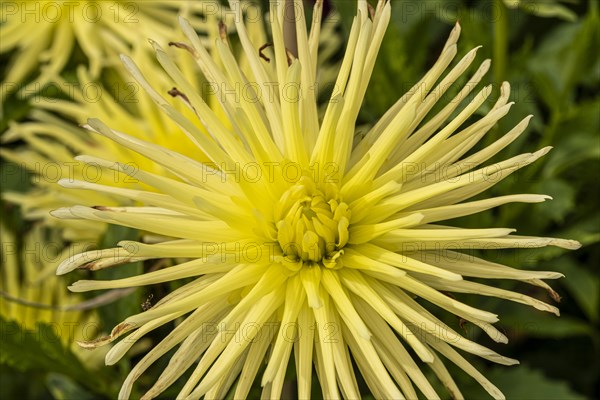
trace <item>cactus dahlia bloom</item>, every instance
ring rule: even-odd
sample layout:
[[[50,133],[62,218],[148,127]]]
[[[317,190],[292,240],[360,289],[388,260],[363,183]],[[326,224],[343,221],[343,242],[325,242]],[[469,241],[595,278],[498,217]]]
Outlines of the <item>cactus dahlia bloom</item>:
[[[158,60],[206,132],[164,100],[129,57],[122,58],[134,77],[211,162],[205,162],[164,148],[149,138],[142,139],[114,129],[97,119],[88,120],[87,128],[167,169],[169,176],[127,166],[127,159],[109,160],[83,154],[77,159],[143,181],[152,191],[80,182],[77,187],[141,202],[133,207],[76,206],[57,209],[52,215],[61,218],[113,223],[155,233],[158,240],[151,244],[123,240],[118,248],[76,255],[59,265],[59,275],[77,268],[104,268],[132,260],[175,258],[181,263],[141,275],[112,281],[78,281],[69,288],[74,292],[140,286],[185,279],[185,284],[158,301],[152,308],[127,318],[107,336],[81,345],[92,349],[129,334],[108,352],[105,363],[113,365],[145,334],[174,320],[180,323],[131,370],[118,397],[128,399],[134,382],[158,359],[174,349],[167,367],[142,398],[153,399],[190,369],[190,374],[179,394],[179,398],[223,398],[231,389],[235,398],[246,397],[255,378],[262,384],[264,398],[280,398],[287,365],[294,361],[299,398],[310,398],[313,364],[325,398],[360,398],[356,373],[360,373],[375,397],[390,399],[439,397],[420,368],[428,365],[454,398],[463,397],[445,365],[452,362],[478,381],[495,398],[503,394],[462,356],[466,353],[507,365],[518,363],[466,338],[435,317],[422,303],[431,303],[474,324],[499,343],[508,339],[492,325],[499,317],[448,296],[448,292],[473,293],[504,298],[557,314],[557,308],[528,296],[481,283],[479,278],[519,280],[551,290],[541,279],[559,278],[559,273],[518,270],[467,255],[463,250],[555,246],[572,249],[580,244],[567,240],[513,235],[510,228],[465,229],[439,224],[443,221],[514,202],[537,203],[547,199],[547,195],[522,194],[472,201],[468,200],[548,152],[548,148],[485,166],[488,160],[524,132],[529,117],[488,146],[465,156],[509,110],[509,84],[503,84],[500,96],[485,116],[475,121],[472,117],[492,92],[488,86],[466,99],[490,66],[487,59],[436,115],[429,112],[446,90],[464,75],[475,58],[476,48],[454,63],[460,29],[457,24],[432,69],[377,122],[363,139],[353,146],[355,123],[390,15],[390,4],[382,1],[372,11],[360,0],[335,88],[323,119],[317,118],[314,86],[318,54],[320,3],[316,6],[310,33],[306,28],[301,0],[296,1],[297,58],[284,47],[282,2],[272,3],[270,17],[273,47],[258,53],[263,44],[250,41],[237,0],[231,0],[238,35],[252,72],[243,76],[226,40],[216,40],[215,47],[224,63],[219,68],[202,46],[188,21],[180,21],[189,42],[177,44],[194,58],[209,81],[217,83],[218,98],[230,124],[223,123],[188,82],[172,58],[154,43]],[[232,96],[235,86],[244,86],[247,95]]]
[[[126,51],[142,38],[152,36],[167,36],[173,29],[172,24],[164,21],[172,21],[178,13],[190,15],[217,12],[219,8],[218,2],[203,3],[174,0],[132,1],[128,0],[106,1],[55,1],[43,0],[38,1],[7,2],[0,7],[0,54],[14,52],[11,59],[11,64],[0,92],[2,100],[11,92],[21,89],[20,84],[34,71],[36,65],[41,65],[38,75],[34,83],[23,89],[23,93],[27,95],[39,90],[45,85],[56,80],[71,57],[74,48],[79,47],[89,61],[90,72],[96,78],[103,67],[118,64],[118,53]],[[204,24],[203,17],[196,17],[193,21],[194,26],[201,30]]]

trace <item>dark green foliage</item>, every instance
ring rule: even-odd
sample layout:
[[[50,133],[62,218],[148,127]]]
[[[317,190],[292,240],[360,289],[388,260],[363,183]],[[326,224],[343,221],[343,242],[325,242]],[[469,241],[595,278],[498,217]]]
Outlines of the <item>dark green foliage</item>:
[[[0,316],[0,377],[8,380],[11,375],[22,373],[27,373],[34,377],[43,378],[43,373],[54,371],[61,373],[48,375],[47,381],[50,392],[54,394],[67,391],[71,393],[75,390],[81,393],[94,392],[98,394],[109,395],[109,376],[105,373],[96,374],[87,369],[69,348],[64,346],[55,332],[56,327],[51,324],[37,323],[34,330],[23,329],[16,321],[8,321]],[[40,385],[33,385],[29,386],[32,382],[21,382],[17,380],[13,382],[19,387],[19,384],[27,390],[42,391]],[[9,389],[2,385],[9,394],[11,382],[7,382]]]
[[[583,243],[582,249],[572,252],[554,248],[521,251],[494,252],[491,259],[519,268],[560,271],[566,277],[550,284],[562,297],[560,318],[519,304],[476,296],[458,297],[475,307],[499,313],[500,326],[511,340],[507,345],[488,343],[478,330],[466,327],[473,338],[501,353],[519,359],[523,365],[511,367],[497,366],[468,357],[509,399],[528,400],[538,399],[573,400],[600,398],[600,272],[600,208],[600,57],[600,26],[597,2],[521,1],[521,8],[508,9],[503,1],[392,1],[392,17],[358,121],[358,125],[370,125],[423,75],[437,57],[454,22],[460,19],[462,34],[459,43],[459,57],[475,46],[482,45],[477,60],[492,58],[492,69],[479,87],[492,82],[497,89],[503,79],[512,83],[511,100],[516,102],[508,116],[484,138],[481,145],[489,144],[513,127],[524,116],[535,114],[527,132],[495,159],[503,159],[549,145],[555,147],[550,154],[491,189],[485,196],[519,193],[545,193],[555,200],[539,204],[516,204],[452,222],[467,227],[517,227],[519,234],[577,239]],[[115,398],[118,387],[140,354],[133,355],[102,373],[88,371],[69,349],[62,346],[48,325],[39,324],[35,332],[24,332],[15,322],[2,320],[0,336],[0,398],[71,399]],[[127,317],[141,311],[141,305],[150,292],[167,293],[172,289],[167,285],[155,288],[140,289],[98,310],[106,332]],[[27,174],[2,161],[1,190],[25,191],[29,186]],[[0,124],[1,133],[11,120],[23,120],[29,110],[27,103],[12,97],[4,104]],[[95,279],[116,279],[137,274],[153,266],[136,263],[109,269],[93,274]],[[12,205],[2,202],[2,222],[20,237],[29,228]],[[450,367],[467,399],[489,398],[472,379]],[[110,227],[99,247],[114,247],[118,241],[135,238],[138,233],[126,228]],[[355,1],[332,0],[330,5],[339,9],[347,34],[355,11]],[[516,288],[532,296],[550,301],[544,290],[510,282],[498,282],[499,287]],[[149,370],[136,386],[141,386],[133,397],[150,387],[161,371],[158,367]],[[148,335],[148,344],[155,344],[169,332],[166,327]],[[458,319],[445,313],[437,313],[445,322],[459,330]],[[253,398],[260,397],[260,378],[250,392]],[[174,398],[178,391],[171,387],[162,398]],[[313,378],[315,398],[320,395],[316,373]],[[73,62],[65,77],[72,77],[77,63]],[[294,377],[293,363],[287,373],[293,386]],[[367,392],[363,381],[360,388]]]

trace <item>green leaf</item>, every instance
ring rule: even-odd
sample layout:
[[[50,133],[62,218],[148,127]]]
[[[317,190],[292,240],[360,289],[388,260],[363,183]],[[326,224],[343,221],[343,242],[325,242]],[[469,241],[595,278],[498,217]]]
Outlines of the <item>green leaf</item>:
[[[554,198],[552,201],[548,201],[543,204],[538,206],[536,209],[541,215],[554,221],[560,223],[564,221],[566,215],[573,209],[575,202],[575,189],[568,183],[562,180],[556,179],[547,179],[538,182],[534,187],[533,192],[546,194]]]
[[[511,8],[518,7],[526,12],[539,17],[554,17],[572,22],[577,20],[577,14],[565,6],[561,5],[560,1],[552,0],[539,1],[533,0],[527,0],[523,1],[515,0],[504,0],[504,3]]]
[[[588,323],[569,316],[564,316],[558,317],[552,314],[546,313],[519,305],[502,303],[501,320],[499,324],[509,337],[519,337],[523,336],[527,337],[548,338],[558,339],[563,338],[580,336],[593,334],[593,329]]]
[[[46,379],[46,384],[50,392],[55,400],[92,400],[97,397],[86,391],[86,390],[71,379],[64,375],[55,373],[49,373]]]
[[[444,23],[435,18],[435,13],[424,12],[423,3],[418,1],[404,1],[392,0],[391,5],[391,18],[376,61],[365,98],[365,103],[361,110],[362,121],[370,124],[386,112],[388,108],[392,105],[418,81],[433,63],[441,51],[445,38],[452,29],[452,25]],[[437,2],[427,3],[427,9],[439,9]],[[338,0],[338,7],[344,7],[349,8],[347,1]]]
[[[554,112],[559,113],[573,101],[573,89],[579,83],[586,80],[587,75],[592,74],[596,64],[596,57],[590,57],[591,54],[595,54],[598,43],[598,37],[599,21],[597,12],[593,10],[588,15],[585,20],[577,23],[566,23],[553,30],[545,36],[544,40],[530,58],[528,66],[540,95],[544,101]]]
[[[25,329],[15,321],[9,321],[0,316],[0,363],[8,365],[20,371],[36,370],[51,371],[58,371],[90,387],[102,386],[100,382],[95,375],[91,374],[69,348],[63,346],[59,337],[55,334],[53,325],[39,322],[34,330]]]
[[[511,368],[501,367],[494,367],[486,373],[486,377],[493,383],[503,392],[507,399],[516,400],[585,400],[585,398],[572,390],[566,382],[551,379],[543,375],[540,371],[532,369],[524,365]]]
[[[26,374],[11,367],[4,364],[0,364],[0,399],[46,399],[50,396],[44,381],[45,372],[29,371]]]
[[[550,154],[544,168],[543,175],[546,177],[554,176],[567,170],[577,164],[589,160],[596,160],[600,159],[600,146],[598,146],[598,133],[600,130],[600,98],[596,100],[580,104],[575,108],[561,121],[556,129],[558,133],[556,140],[558,143]]]
[[[11,366],[22,371],[29,369],[36,368],[51,370],[55,368],[65,368],[66,372],[76,376],[81,374],[82,364],[70,350],[62,345],[60,338],[55,334],[52,325],[38,322],[35,330],[27,330],[15,321],[9,321],[0,316],[0,322],[2,329],[2,334],[0,338],[2,350],[0,354],[0,362]]]
[[[566,287],[582,309],[592,321],[597,321],[600,308],[600,278],[596,275],[567,258],[561,258],[556,264],[554,269],[564,274],[566,278],[561,281]]]

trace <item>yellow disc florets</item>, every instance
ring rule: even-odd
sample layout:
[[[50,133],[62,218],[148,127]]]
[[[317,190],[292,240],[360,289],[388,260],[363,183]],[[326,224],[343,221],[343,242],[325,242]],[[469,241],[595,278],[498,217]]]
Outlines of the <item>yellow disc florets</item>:
[[[293,186],[284,193],[276,207],[274,213],[277,230],[277,239],[287,261],[310,265],[319,264],[329,268],[335,267],[337,258],[343,253],[342,249],[348,241],[348,228],[350,216],[347,203],[340,201],[338,187],[332,183],[325,184],[319,189],[311,178],[303,177]]]

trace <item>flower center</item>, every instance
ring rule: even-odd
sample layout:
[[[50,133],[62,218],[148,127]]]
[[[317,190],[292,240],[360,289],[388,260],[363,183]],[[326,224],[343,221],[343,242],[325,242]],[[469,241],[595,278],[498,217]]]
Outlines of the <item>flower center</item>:
[[[342,249],[348,241],[348,229],[350,214],[347,204],[339,200],[339,193],[337,185],[330,183],[324,185],[322,190],[318,190],[312,178],[302,177],[297,184],[293,186],[284,193],[275,209],[275,218],[277,230],[277,239],[288,261],[305,264],[314,264],[319,263],[329,268],[335,267],[337,258],[344,253]]]

